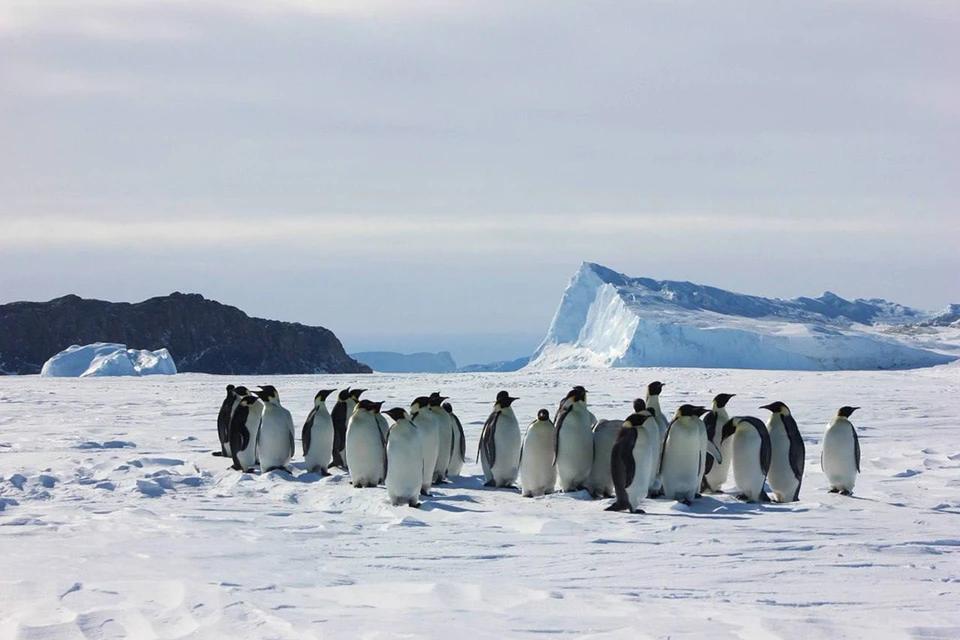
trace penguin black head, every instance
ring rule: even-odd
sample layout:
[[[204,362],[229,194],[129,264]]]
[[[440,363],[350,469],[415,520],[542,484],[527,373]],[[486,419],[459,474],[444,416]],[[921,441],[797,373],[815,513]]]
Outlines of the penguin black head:
[[[647,386],[647,391],[650,396],[657,396],[661,393],[665,384],[659,381],[654,381]]]
[[[546,409],[541,409],[538,411],[537,418],[538,421],[550,421],[549,415],[549,411]]]
[[[349,387],[348,388],[341,390],[338,395],[338,402],[345,402],[350,396],[351,391]]]
[[[439,392],[433,392],[429,398],[429,406],[434,407],[440,407],[443,401],[448,399],[448,397],[444,397],[439,394]]]
[[[637,427],[642,426],[645,421],[654,415],[647,409],[643,409],[635,412],[626,418],[624,426],[628,426]]]
[[[253,392],[265,402],[268,402],[273,399],[279,399],[279,395],[275,387],[271,385],[267,385],[263,386],[260,386],[258,391]]]
[[[496,403],[500,408],[506,408],[510,407],[513,402],[518,399],[510,396],[508,392],[504,390],[505,391],[501,391],[497,394]]]
[[[384,413],[395,421],[398,421],[405,418],[408,415],[405,409],[399,407],[395,407],[385,412]]]
[[[327,397],[335,391],[335,389],[331,389],[329,390],[320,390],[315,396],[315,401],[324,402],[326,401]]]
[[[731,398],[736,396],[736,394],[719,393],[714,397],[713,401],[717,408],[724,408],[727,404]]]
[[[768,410],[774,413],[778,414],[785,413],[789,414],[790,412],[788,407],[782,401],[776,401],[767,405],[760,406],[759,408]]]
[[[229,383],[226,387],[226,391],[228,395],[234,393],[234,392],[236,388],[234,385],[230,384]]]
[[[363,409],[369,411],[374,411],[375,407],[378,405],[372,401],[364,399],[358,402],[358,408]]]
[[[364,393],[368,389],[352,389],[349,393],[349,397],[356,401],[359,401],[360,395]]]
[[[260,400],[256,394],[251,394],[244,397],[241,402],[249,406],[254,404]]]
[[[638,398],[633,401],[633,409],[635,413],[641,412],[646,409],[646,405],[645,400],[641,398]]]
[[[238,396],[243,397],[249,395],[250,393],[247,387],[243,386],[238,386],[234,388],[234,393]]]
[[[380,401],[378,402],[373,402],[372,404],[372,408],[371,410],[375,413],[380,413],[383,405],[385,401]]]
[[[453,413],[453,408],[452,404],[448,402],[444,402],[441,407],[448,413]]]
[[[838,410],[837,415],[840,417],[849,418],[853,412],[860,408],[859,407],[843,406]]]
[[[705,407],[693,405],[685,404],[679,407],[676,413],[678,417],[682,416],[687,417],[693,416],[698,417],[702,415],[706,412]]]
[[[567,399],[571,399],[575,401],[586,401],[587,391],[584,387],[579,385],[572,388],[570,392],[569,391],[567,395]]]
[[[429,398],[425,396],[418,397],[412,402],[411,407],[415,407],[417,409],[421,409],[429,406]]]

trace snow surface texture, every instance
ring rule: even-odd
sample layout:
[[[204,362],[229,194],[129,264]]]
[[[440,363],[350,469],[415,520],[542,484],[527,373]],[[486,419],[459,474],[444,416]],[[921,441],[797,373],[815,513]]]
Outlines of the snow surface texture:
[[[355,638],[359,637],[542,638],[547,634],[580,634],[595,638],[748,638],[960,638],[960,432],[956,428],[956,398],[960,396],[960,365],[902,372],[791,372],[677,369],[522,372],[507,374],[299,376],[244,380],[202,375],[82,380],[0,377],[0,638]],[[737,392],[729,411],[767,417],[757,406],[779,398],[791,406],[807,443],[806,477],[798,504],[748,506],[728,495],[705,496],[688,509],[670,501],[645,501],[646,516],[603,512],[609,501],[592,501],[583,493],[522,499],[516,491],[484,489],[477,464],[467,463],[464,478],[438,488],[419,510],[387,505],[385,489],[353,489],[339,470],[326,479],[310,473],[251,475],[227,470],[228,461],[209,455],[217,446],[215,421],[226,383],[275,384],[300,425],[318,388],[363,386],[370,398],[405,407],[414,396],[438,389],[450,397],[465,429],[471,459],[496,392],[503,387],[520,398],[515,406],[524,429],[540,407],[553,408],[573,384],[584,383],[597,418],[626,417],[632,400],[651,379],[664,380],[663,406],[669,413],[682,402],[706,402],[718,392]],[[838,406],[862,405],[854,417],[863,450],[862,472],[852,499],[830,494],[819,466],[820,438]]]
[[[960,341],[927,349],[933,327],[915,328],[915,324],[934,316],[880,299],[847,301],[829,292],[816,299],[777,300],[739,294],[691,283],[631,278],[596,264],[584,263],[569,283],[547,335],[532,359],[531,367],[541,369],[557,368],[658,366],[817,370],[901,369],[931,366],[952,361],[960,354]],[[960,332],[952,331],[950,339],[960,338]]]
[[[74,345],[55,355],[44,363],[40,375],[46,377],[138,376],[151,375],[172,375],[178,372],[171,356],[165,348],[154,351],[129,349],[124,344],[106,343],[94,343],[82,346]]]

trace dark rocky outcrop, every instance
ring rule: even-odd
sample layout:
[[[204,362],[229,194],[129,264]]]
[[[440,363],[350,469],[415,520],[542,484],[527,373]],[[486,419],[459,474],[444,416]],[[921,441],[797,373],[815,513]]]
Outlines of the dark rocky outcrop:
[[[328,329],[287,322],[252,318],[237,308],[206,299],[198,294],[175,293],[137,303],[112,303],[70,295],[45,302],[16,302],[0,306],[0,371],[9,374],[37,374],[46,360],[71,345],[98,342],[115,342],[139,349],[168,348],[179,371],[234,375],[328,373],[370,373],[370,368],[349,357],[337,337]]]

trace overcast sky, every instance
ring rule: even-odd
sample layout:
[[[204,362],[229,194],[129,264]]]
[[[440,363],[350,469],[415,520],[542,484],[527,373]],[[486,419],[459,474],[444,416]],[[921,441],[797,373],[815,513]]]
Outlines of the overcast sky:
[[[0,2],[0,301],[49,299],[67,293],[130,302],[176,290],[198,292],[259,316],[318,324],[334,329],[350,350],[410,344],[380,336],[416,335],[421,348],[442,349],[453,334],[543,335],[570,276],[585,259],[637,276],[687,280],[769,296],[819,295],[826,288],[846,297],[883,297],[929,309],[960,299],[960,2],[516,2],[416,2],[197,0],[166,2],[128,0]]]

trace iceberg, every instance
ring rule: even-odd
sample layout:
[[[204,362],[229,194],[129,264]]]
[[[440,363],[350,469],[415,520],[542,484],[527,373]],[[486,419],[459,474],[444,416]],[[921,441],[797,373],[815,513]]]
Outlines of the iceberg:
[[[86,345],[73,345],[50,358],[44,363],[40,375],[44,377],[73,377],[171,375],[177,373],[176,366],[169,352],[164,348],[154,351],[129,349],[123,344],[98,342]]]
[[[930,319],[931,314],[880,299],[849,301],[829,292],[817,298],[769,299],[686,282],[633,278],[596,264],[584,263],[569,283],[546,336],[528,365],[535,368],[686,367],[808,370],[908,369],[943,364],[956,360],[956,356],[911,345],[890,327],[907,327]]]

